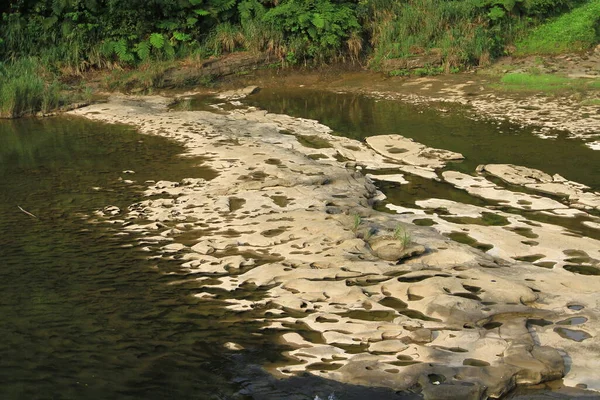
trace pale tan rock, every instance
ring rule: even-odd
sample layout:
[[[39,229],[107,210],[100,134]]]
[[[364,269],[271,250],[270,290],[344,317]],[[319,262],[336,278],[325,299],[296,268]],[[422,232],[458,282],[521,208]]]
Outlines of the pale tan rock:
[[[399,135],[383,135],[379,136],[371,136],[366,138],[367,144],[378,153],[390,159],[414,166],[437,168],[444,167],[447,161],[460,160],[464,158],[461,154],[445,150],[431,148]]]

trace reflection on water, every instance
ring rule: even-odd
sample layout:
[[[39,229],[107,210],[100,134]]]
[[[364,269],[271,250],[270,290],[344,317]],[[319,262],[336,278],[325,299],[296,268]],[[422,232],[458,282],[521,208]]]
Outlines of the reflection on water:
[[[600,189],[600,174],[590,171],[600,171],[600,155],[586,146],[578,139],[567,139],[565,135],[559,135],[557,139],[542,139],[534,135],[531,128],[522,128],[515,124],[503,122],[477,121],[467,117],[460,106],[449,104],[440,105],[449,112],[441,112],[424,105],[413,105],[397,101],[373,99],[359,94],[346,94],[306,89],[278,89],[264,89],[244,100],[247,104],[256,106],[275,113],[282,113],[299,117],[314,119],[328,126],[341,135],[359,140],[372,135],[399,134],[413,139],[429,146],[460,152],[465,156],[465,161],[452,167],[467,173],[474,173],[477,164],[498,163],[508,163],[540,169],[551,174],[558,173],[569,179]]]

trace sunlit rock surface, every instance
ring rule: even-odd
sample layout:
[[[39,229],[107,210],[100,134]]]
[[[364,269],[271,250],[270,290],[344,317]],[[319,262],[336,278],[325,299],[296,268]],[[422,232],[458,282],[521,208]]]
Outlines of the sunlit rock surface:
[[[206,164],[219,173],[212,181],[191,178],[178,182],[156,182],[147,187],[147,199],[113,216],[111,211],[97,218],[120,218],[124,232],[139,232],[152,257],[177,258],[198,282],[199,298],[212,297],[201,288],[217,289],[230,309],[259,313],[265,329],[281,331],[280,340],[289,346],[287,363],[270,367],[274,374],[289,375],[306,372],[343,382],[418,391],[425,399],[456,398],[467,399],[498,398],[518,384],[533,384],[562,378],[570,385],[582,384],[600,390],[598,375],[600,355],[597,290],[599,277],[575,272],[569,265],[595,269],[598,263],[600,243],[593,239],[571,235],[564,229],[501,210],[432,199],[418,203],[420,215],[406,208],[401,216],[377,212],[370,208],[377,188],[356,169],[365,168],[422,168],[431,179],[438,178],[434,170],[461,155],[429,148],[399,136],[371,137],[367,146],[356,141],[331,135],[330,129],[314,121],[273,114],[250,108],[223,113],[167,111],[168,99],[115,97],[105,104],[95,105],[71,112],[95,120],[136,125],[142,133],[167,136],[186,144],[190,155],[208,157]],[[500,206],[523,211],[568,212],[570,205],[544,196],[511,191],[480,176],[448,171],[441,174],[447,182],[478,197],[494,200]],[[396,247],[419,248],[411,257],[385,261],[366,243],[382,238],[393,241],[400,226],[406,232],[405,243]],[[481,244],[487,253],[441,235],[458,232]],[[251,299],[235,297],[236,288],[255,286],[261,295]],[[430,218],[434,227],[410,225],[410,221]],[[576,323],[560,323],[574,316]],[[224,98],[238,98],[236,92]],[[598,223],[592,216],[587,222]]]

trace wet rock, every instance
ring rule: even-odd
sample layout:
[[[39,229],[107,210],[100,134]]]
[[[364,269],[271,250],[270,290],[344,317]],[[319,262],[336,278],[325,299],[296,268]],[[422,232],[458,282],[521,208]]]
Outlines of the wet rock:
[[[232,342],[228,342],[223,345],[227,350],[235,351],[239,351],[244,350],[244,347],[239,344]]]

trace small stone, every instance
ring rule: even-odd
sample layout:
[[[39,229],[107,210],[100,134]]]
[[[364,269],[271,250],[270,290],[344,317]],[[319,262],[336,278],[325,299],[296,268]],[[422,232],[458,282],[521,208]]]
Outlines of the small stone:
[[[224,344],[224,346],[225,348],[232,351],[239,351],[244,350],[244,347],[236,343],[232,342],[228,342]]]

